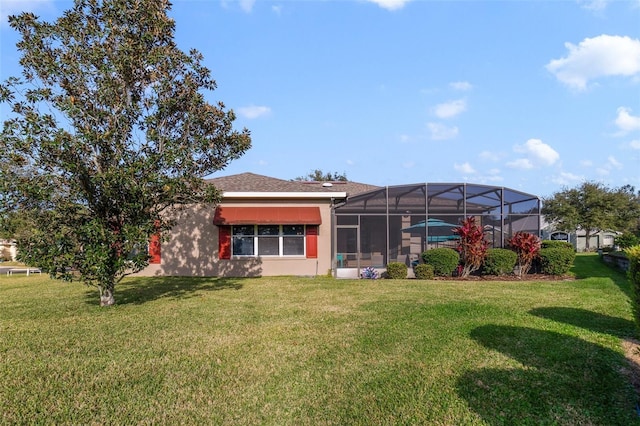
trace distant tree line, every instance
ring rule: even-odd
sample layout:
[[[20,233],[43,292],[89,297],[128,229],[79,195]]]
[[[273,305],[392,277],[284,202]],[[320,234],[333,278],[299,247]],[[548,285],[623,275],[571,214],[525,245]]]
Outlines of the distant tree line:
[[[342,174],[335,172],[326,172],[326,173],[318,169],[316,169],[303,176],[296,177],[293,181],[305,181],[332,182],[344,182],[348,181],[346,174],[343,172]]]

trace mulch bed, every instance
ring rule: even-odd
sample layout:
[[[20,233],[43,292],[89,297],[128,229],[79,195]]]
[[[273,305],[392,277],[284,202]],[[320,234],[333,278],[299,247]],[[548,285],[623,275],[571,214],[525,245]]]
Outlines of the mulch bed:
[[[540,274],[531,273],[533,274],[526,274],[521,277],[514,275],[471,275],[465,278],[459,277],[435,277],[434,280],[457,281],[528,281],[571,281],[575,280],[575,277],[571,275],[564,275],[560,276],[556,275]]]

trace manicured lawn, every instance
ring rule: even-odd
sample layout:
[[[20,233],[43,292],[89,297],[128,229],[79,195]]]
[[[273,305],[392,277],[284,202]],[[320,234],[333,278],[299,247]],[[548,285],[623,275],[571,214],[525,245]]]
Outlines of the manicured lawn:
[[[426,424],[432,425],[503,424],[621,425],[640,424],[634,391],[623,371],[628,369],[620,341],[635,334],[625,277],[601,264],[597,256],[578,256],[575,269],[576,281],[496,282],[334,280],[329,278],[205,279],[201,278],[129,279],[116,289],[117,306],[100,309],[95,291],[76,283],[51,282],[44,276],[0,277],[0,424],[114,424],[369,425]]]

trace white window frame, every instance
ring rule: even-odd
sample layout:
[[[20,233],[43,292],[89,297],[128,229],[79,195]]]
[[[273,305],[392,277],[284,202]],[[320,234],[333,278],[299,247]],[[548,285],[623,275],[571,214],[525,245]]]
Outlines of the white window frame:
[[[231,252],[233,257],[253,257],[276,258],[286,257],[289,258],[306,258],[307,249],[306,245],[307,225],[298,224],[294,225],[286,225],[257,224],[253,225],[231,225]],[[284,242],[285,238],[300,238],[302,241],[302,253],[298,254],[284,254]],[[274,239],[278,238],[278,254],[260,254],[260,239]],[[236,238],[253,239],[253,254],[236,254],[236,248],[235,246]],[[277,235],[260,235],[258,232],[260,226],[278,226],[278,231]],[[283,227],[288,226],[302,227],[302,234],[298,235],[284,235]],[[253,227],[253,234],[236,234],[235,229],[240,227],[246,228]]]

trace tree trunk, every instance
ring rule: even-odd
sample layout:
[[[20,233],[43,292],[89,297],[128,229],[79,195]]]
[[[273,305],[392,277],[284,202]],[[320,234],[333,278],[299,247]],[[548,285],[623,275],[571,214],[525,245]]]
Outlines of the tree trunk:
[[[100,306],[111,306],[115,304],[114,291],[114,287],[112,286],[108,286],[110,287],[101,287],[100,290]]]
[[[590,240],[591,234],[589,230],[585,231],[585,252],[589,252],[590,250]]]

